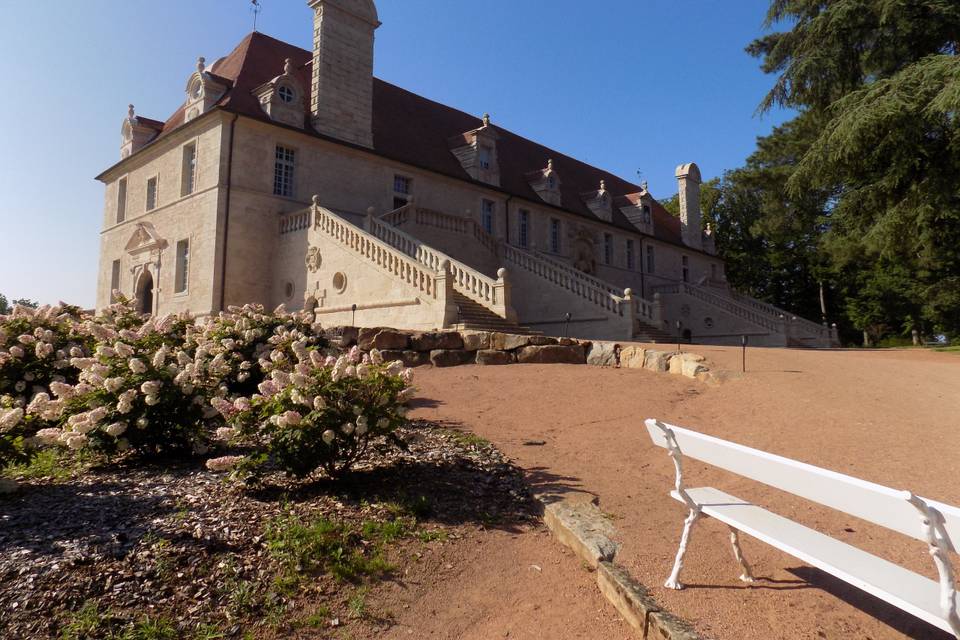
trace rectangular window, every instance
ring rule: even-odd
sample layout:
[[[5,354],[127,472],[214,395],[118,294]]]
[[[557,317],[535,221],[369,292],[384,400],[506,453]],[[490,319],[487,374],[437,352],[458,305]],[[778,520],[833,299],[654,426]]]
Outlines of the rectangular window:
[[[561,249],[561,244],[560,221],[557,219],[551,219],[550,224],[550,250],[554,253],[560,253]]]
[[[175,293],[181,293],[186,291],[188,286],[189,272],[189,240],[184,239],[177,242],[176,251],[175,280]]]
[[[608,233],[604,233],[604,263],[607,265],[611,265],[613,261],[613,236]]]
[[[655,260],[654,247],[651,245],[647,245],[646,249],[647,263],[647,273],[651,274],[655,273]]]
[[[682,256],[682,279],[684,283],[689,282],[689,260],[687,256]]]
[[[276,148],[275,156],[274,195],[291,198],[294,197],[294,183],[295,151],[278,145]]]
[[[110,297],[111,302],[115,302],[116,300],[115,292],[120,289],[121,264],[121,260],[114,260],[112,263]]]
[[[635,268],[634,241],[630,239],[626,240],[626,265],[628,270],[634,270]]]
[[[412,179],[401,175],[395,175],[394,182],[394,193],[402,195],[410,195],[412,191]]]
[[[182,169],[181,176],[181,196],[186,196],[191,194],[195,191],[197,159],[197,151],[196,144],[190,144],[183,147]]]
[[[520,247],[524,248],[528,248],[529,244],[529,211],[521,209],[519,212],[519,220],[518,239]]]
[[[150,211],[156,208],[158,196],[158,177],[153,177],[148,179],[146,187],[146,211]]]
[[[121,178],[118,184],[117,209],[116,218],[116,222],[120,223],[125,220],[125,216],[127,196],[127,178]]]
[[[495,203],[492,201],[484,199],[482,202],[482,218],[481,222],[484,230],[491,234],[493,233],[495,208]]]
[[[493,156],[493,151],[491,147],[482,144],[479,149],[479,165],[481,169],[488,170],[491,168]]]

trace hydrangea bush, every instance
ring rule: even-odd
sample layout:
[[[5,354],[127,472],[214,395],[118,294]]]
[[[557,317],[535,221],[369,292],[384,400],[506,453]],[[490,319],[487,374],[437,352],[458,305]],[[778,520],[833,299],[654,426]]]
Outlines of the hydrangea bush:
[[[105,324],[88,322],[87,328],[98,340],[93,356],[72,358],[70,363],[80,371],[77,384],[52,383],[51,388],[52,397],[40,392],[31,403],[27,413],[55,416],[59,419],[59,426],[40,430],[36,437],[45,444],[59,444],[75,450],[85,448],[109,455],[131,449],[144,455],[161,455],[190,452],[205,453],[207,436],[205,421],[216,414],[208,403],[211,382],[205,375],[206,365],[197,362],[182,347],[172,346],[188,319],[168,316],[151,318],[135,330],[126,328],[117,330]]]
[[[297,361],[289,372],[274,368],[252,397],[240,397],[231,402],[224,398],[216,398],[212,403],[231,426],[221,430],[218,436],[252,443],[256,453],[245,458],[235,457],[218,458],[208,462],[208,468],[226,470],[238,465],[249,470],[256,469],[263,459],[291,475],[303,478],[321,469],[334,478],[341,477],[368,452],[371,442],[377,437],[390,435],[407,420],[405,404],[412,396],[412,372],[398,361],[387,364],[376,350],[364,357],[356,348],[339,358],[325,357],[317,350],[308,350],[301,340],[290,345]]]
[[[209,375],[222,381],[221,396],[251,396],[269,373],[275,370],[290,371],[297,360],[293,345],[305,350],[322,349],[328,346],[320,327],[311,323],[310,314],[301,312],[293,313],[287,312],[282,305],[272,312],[268,312],[260,305],[249,304],[242,307],[232,307],[215,317],[206,319],[187,333],[185,348],[196,354],[199,360],[208,360]]]

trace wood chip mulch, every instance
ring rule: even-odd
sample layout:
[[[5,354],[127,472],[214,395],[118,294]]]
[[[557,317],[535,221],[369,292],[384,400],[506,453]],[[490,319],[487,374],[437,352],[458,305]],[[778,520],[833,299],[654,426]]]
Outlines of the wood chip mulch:
[[[18,493],[0,498],[0,638],[57,638],[86,604],[115,617],[120,628],[144,617],[163,618],[176,626],[178,637],[190,638],[206,625],[231,638],[266,624],[266,607],[280,612],[301,609],[309,599],[330,601],[344,586],[328,576],[315,576],[297,594],[281,596],[269,587],[279,570],[263,539],[268,523],[291,512],[306,520],[315,516],[347,523],[392,519],[396,503],[420,505],[418,526],[427,531],[454,530],[461,525],[518,524],[533,521],[536,510],[520,471],[494,447],[428,423],[416,423],[398,432],[407,450],[380,442],[369,460],[339,485],[323,479],[306,483],[271,474],[260,488],[247,487],[204,469],[202,460],[163,466],[120,464],[90,470],[63,482],[26,481]],[[237,589],[252,584],[253,596]]]

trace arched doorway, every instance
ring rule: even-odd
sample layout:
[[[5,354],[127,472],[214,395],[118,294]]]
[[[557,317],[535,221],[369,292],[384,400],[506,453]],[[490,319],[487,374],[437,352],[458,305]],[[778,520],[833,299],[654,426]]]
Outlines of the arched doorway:
[[[153,314],[154,290],[154,286],[153,275],[145,268],[139,279],[137,288],[136,299],[138,311],[145,314]]]

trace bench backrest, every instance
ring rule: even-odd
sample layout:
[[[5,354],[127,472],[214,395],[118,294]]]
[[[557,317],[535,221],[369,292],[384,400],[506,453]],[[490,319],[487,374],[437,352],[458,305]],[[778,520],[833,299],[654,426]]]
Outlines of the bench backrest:
[[[772,454],[664,423],[660,423],[672,431],[683,456],[695,459],[860,518],[920,540],[925,540],[920,513],[906,498],[904,492],[780,456]],[[943,515],[948,547],[960,546],[960,509],[940,502],[924,499],[927,504]],[[648,419],[645,424],[655,445],[668,448],[667,440],[656,420]]]

